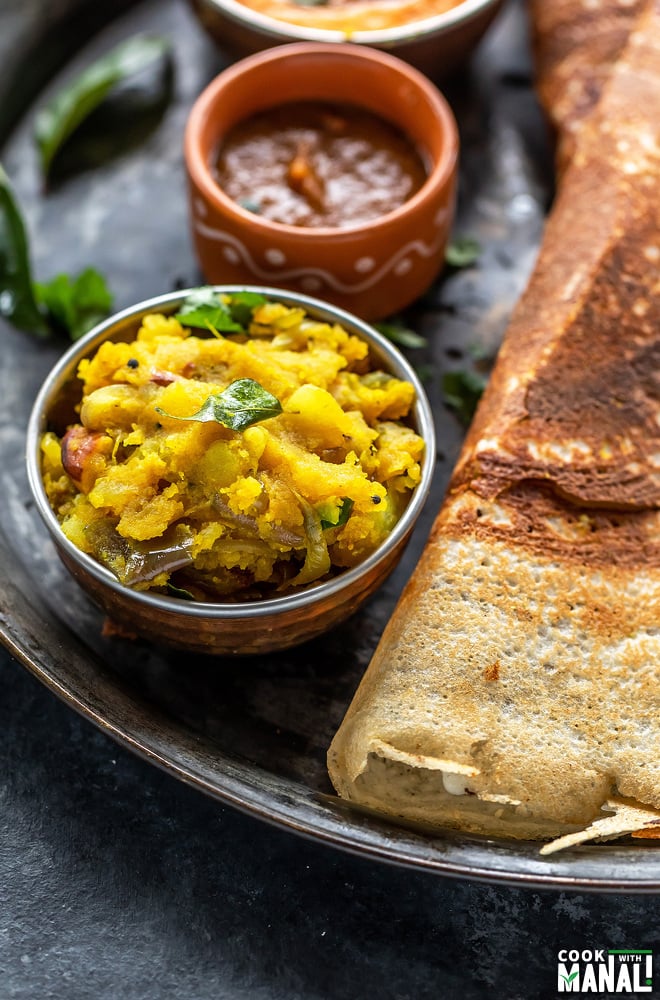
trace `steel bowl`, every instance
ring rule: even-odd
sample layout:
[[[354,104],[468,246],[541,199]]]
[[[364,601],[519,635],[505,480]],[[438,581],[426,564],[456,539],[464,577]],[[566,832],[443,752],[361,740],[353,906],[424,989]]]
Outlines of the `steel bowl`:
[[[107,319],[74,344],[53,368],[38,393],[30,417],[27,436],[27,467],[30,486],[38,510],[50,533],[59,556],[72,575],[110,619],[158,645],[166,645],[197,652],[230,655],[262,653],[297,645],[322,633],[350,616],[384,582],[399,560],[429,492],[435,460],[435,435],[431,408],[420,381],[402,354],[376,330],[348,313],[307,296],[251,285],[249,289],[288,306],[301,306],[315,319],[339,324],[368,343],[375,361],[393,374],[412,383],[417,394],[411,422],[426,443],[421,480],[403,514],[386,540],[362,563],[298,593],[240,603],[205,603],[134,590],[120,583],[113,573],[89,555],[81,551],[65,536],[47,498],[42,479],[40,456],[40,437],[55,422],[59,428],[76,420],[75,407],[82,394],[76,374],[80,360],[93,354],[104,341],[132,341],[146,313],[174,313],[192,290],[185,290],[146,300]],[[245,290],[247,286],[225,286],[216,286],[217,291],[230,293]]]
[[[467,58],[478,43],[502,6],[502,0],[465,0],[453,9],[424,19],[385,29],[352,31],[349,37],[345,32],[296,25],[255,11],[238,0],[189,0],[200,22],[221,48],[234,57],[241,57],[273,46],[295,41],[350,42],[386,51],[410,63],[433,79],[441,79],[457,69]]]

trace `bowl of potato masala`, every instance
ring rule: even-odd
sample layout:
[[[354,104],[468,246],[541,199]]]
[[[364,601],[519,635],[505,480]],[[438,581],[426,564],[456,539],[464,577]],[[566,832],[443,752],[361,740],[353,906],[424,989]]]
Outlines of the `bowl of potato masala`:
[[[502,6],[502,0],[191,0],[192,7],[201,23],[220,46],[234,56],[242,56],[280,44],[302,40],[326,42],[349,42],[389,52],[417,67],[433,79],[446,77],[464,62],[481,39]]]
[[[369,321],[377,320],[402,310],[428,289],[442,268],[454,214],[459,140],[454,116],[442,94],[427,78],[400,60],[367,47],[310,43],[280,47],[245,59],[220,73],[199,96],[188,118],[184,145],[188,177],[191,235],[201,269],[208,283],[257,283],[318,296]]]
[[[153,298],[115,315],[73,345],[53,369],[38,394],[29,422],[27,456],[29,481],[38,509],[67,568],[112,621],[153,642],[211,654],[253,654],[292,646],[318,635],[347,617],[385,581],[401,555],[430,489],[435,457],[434,421],[423,388],[405,357],[377,331],[353,316],[307,296],[254,286],[208,286]]]

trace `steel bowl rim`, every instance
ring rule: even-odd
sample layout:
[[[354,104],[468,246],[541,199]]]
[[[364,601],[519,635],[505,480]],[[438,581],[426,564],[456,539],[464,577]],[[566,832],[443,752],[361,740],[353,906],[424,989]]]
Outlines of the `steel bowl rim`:
[[[220,621],[239,618],[250,620],[273,614],[309,608],[322,599],[337,596],[357,583],[407,540],[428,497],[434,473],[436,446],[435,428],[430,404],[418,376],[403,354],[380,333],[364,321],[342,309],[304,294],[260,285],[235,284],[206,286],[226,295],[241,291],[254,291],[289,305],[304,307],[320,318],[340,323],[375,347],[388,361],[394,374],[411,382],[415,389],[416,398],[413,411],[418,433],[426,442],[420,479],[401,517],[382,544],[362,562],[325,582],[314,585],[300,592],[251,602],[197,602],[135,590],[120,583],[111,571],[75,546],[65,535],[46,497],[39,461],[39,440],[45,428],[47,410],[67,379],[74,373],[78,363],[103,342],[111,338],[111,332],[125,321],[136,320],[158,308],[173,307],[182,302],[196,288],[189,288],[156,296],[127,307],[104,320],[73,344],[55,364],[43,382],[34,402],[29,418],[26,439],[26,463],[30,490],[38,511],[56,545],[98,582],[122,596],[161,612]]]
[[[426,38],[459,27],[500,4],[502,0],[464,0],[455,7],[429,17],[384,29],[364,29],[348,34],[340,30],[308,27],[277,19],[248,7],[237,0],[201,0],[202,3],[242,25],[259,30],[262,34],[287,40],[303,40],[323,42],[351,42],[368,46],[373,45],[413,42],[422,37]]]

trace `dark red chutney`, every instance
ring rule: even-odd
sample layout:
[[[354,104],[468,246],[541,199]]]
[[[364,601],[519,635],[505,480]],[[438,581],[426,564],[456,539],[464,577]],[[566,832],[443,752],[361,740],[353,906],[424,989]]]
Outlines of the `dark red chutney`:
[[[419,190],[426,180],[427,171],[420,153],[402,131],[375,114],[348,104],[333,104],[315,101],[302,101],[285,104],[256,114],[231,129],[219,149],[215,175],[218,184],[230,198],[245,208],[275,222],[304,227],[350,227],[370,222],[400,206]]]

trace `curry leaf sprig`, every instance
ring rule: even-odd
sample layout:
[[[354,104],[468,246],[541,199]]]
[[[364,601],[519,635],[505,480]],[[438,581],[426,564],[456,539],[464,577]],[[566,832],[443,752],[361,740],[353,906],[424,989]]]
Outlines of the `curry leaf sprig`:
[[[86,68],[70,83],[56,94],[54,98],[37,113],[34,129],[36,142],[39,150],[42,172],[46,178],[56,155],[69,137],[102,102],[116,86],[159,60],[169,60],[171,45],[167,38],[139,35],[125,41]]]
[[[282,412],[282,406],[278,399],[264,388],[259,382],[249,378],[234,380],[225,390],[210,395],[199,410],[190,416],[179,416],[171,414],[159,407],[155,407],[158,413],[169,418],[187,421],[208,422],[216,422],[232,430],[241,431],[255,423],[276,416]]]
[[[53,332],[63,331],[75,340],[110,313],[112,306],[112,296],[103,277],[92,268],[87,268],[74,278],[64,274],[58,275],[49,282],[35,283],[32,277],[28,238],[24,221],[6,172],[0,165],[0,314],[18,328],[46,338]]]

